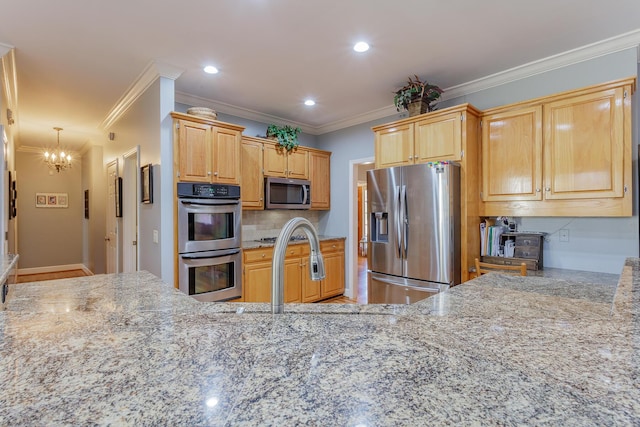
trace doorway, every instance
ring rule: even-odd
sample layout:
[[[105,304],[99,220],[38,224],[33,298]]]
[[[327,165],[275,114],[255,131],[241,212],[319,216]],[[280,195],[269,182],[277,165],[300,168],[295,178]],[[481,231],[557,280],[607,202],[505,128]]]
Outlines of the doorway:
[[[366,216],[366,172],[374,167],[374,158],[365,158],[350,161],[350,213],[349,234],[351,243],[350,252],[349,274],[351,286],[349,297],[361,304],[367,304],[367,259],[366,254],[368,239]]]
[[[118,273],[118,223],[116,215],[116,178],[118,178],[118,159],[115,159],[107,164],[107,199],[106,232],[105,240],[106,248],[106,274]]]

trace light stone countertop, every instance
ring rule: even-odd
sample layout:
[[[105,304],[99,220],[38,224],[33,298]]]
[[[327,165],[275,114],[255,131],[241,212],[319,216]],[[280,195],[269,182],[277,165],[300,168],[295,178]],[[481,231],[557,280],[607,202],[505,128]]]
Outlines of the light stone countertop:
[[[472,425],[640,425],[640,326],[640,260],[635,258],[626,261],[617,286],[595,281],[540,277],[519,277],[489,274],[410,306],[378,305],[286,304],[284,315],[271,315],[268,304],[199,303],[146,272],[11,285],[6,309],[0,313],[0,425],[64,425],[361,426]]]
[[[269,242],[257,240],[246,240],[242,242],[242,249],[252,249],[264,247],[274,247],[276,242]],[[345,240],[345,237],[341,237],[324,235],[319,235],[318,237],[320,241],[330,240],[334,240],[336,239],[341,240]],[[308,241],[304,240],[297,240],[295,241],[289,241],[288,245],[302,244],[309,245]],[[297,235],[305,233],[301,231],[294,233]]]

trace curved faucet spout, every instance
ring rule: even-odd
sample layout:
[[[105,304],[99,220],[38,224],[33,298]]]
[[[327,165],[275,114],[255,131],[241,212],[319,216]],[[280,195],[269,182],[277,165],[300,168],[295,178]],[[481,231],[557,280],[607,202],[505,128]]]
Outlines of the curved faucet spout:
[[[316,281],[324,278],[325,274],[323,258],[320,251],[319,239],[315,228],[307,219],[300,217],[296,217],[287,222],[280,232],[275,243],[272,265],[272,292],[271,301],[273,314],[280,314],[284,312],[284,262],[286,250],[288,244],[294,231],[299,228],[303,230],[308,238],[310,246],[310,279]]]

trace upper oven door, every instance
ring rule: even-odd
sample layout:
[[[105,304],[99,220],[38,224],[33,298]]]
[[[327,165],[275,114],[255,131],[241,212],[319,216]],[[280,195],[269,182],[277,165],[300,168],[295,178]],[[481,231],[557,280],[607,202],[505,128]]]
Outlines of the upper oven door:
[[[178,253],[184,253],[234,248],[239,248],[241,244],[241,205],[239,200],[233,199],[214,199],[178,198]]]

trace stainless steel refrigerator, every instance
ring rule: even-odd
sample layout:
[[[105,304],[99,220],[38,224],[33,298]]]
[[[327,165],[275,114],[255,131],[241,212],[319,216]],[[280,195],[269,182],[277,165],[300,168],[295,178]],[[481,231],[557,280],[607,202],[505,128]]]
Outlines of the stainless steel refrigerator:
[[[415,165],[371,170],[367,172],[367,202],[369,217],[368,272],[368,302],[375,303],[408,304],[426,298],[460,282],[460,187],[460,172],[458,164],[428,163]]]

